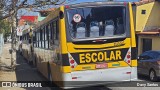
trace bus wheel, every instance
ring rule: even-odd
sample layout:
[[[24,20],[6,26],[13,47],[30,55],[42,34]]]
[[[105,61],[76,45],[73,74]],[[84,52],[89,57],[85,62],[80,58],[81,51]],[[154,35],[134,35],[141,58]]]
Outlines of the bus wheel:
[[[151,81],[157,81],[157,77],[156,72],[152,69],[151,68],[149,75]]]
[[[53,83],[52,75],[50,71],[49,72],[49,87],[52,87]]]
[[[49,84],[51,87],[53,83],[51,82],[53,82],[52,77],[51,71],[49,63],[48,64],[48,76]]]
[[[49,81],[52,82],[52,76],[50,72],[49,77]]]

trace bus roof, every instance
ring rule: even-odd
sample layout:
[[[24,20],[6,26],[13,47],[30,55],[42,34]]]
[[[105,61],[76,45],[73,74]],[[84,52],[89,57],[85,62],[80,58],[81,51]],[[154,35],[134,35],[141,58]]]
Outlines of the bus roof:
[[[118,1],[97,1],[95,2],[86,2],[73,4],[68,4],[64,6],[70,6],[71,8],[74,7],[79,7],[92,6],[106,5],[110,4],[108,5],[124,5],[128,3],[128,2],[125,1],[125,2],[120,1],[122,2]]]
[[[49,15],[43,20],[39,22],[37,22],[39,23],[34,26],[34,31],[37,29],[42,27],[48,23],[54,19],[52,18],[56,18],[59,14],[59,8],[57,8],[53,11],[51,11]]]

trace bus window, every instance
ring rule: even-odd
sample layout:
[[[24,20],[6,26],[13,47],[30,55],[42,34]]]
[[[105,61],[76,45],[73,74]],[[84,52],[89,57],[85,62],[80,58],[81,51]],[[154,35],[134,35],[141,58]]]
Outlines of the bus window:
[[[50,45],[51,47],[50,42],[52,40],[52,36],[51,29],[52,31],[51,26],[51,24],[49,24],[48,27],[48,49],[50,49]]]
[[[40,32],[38,32],[38,44],[41,49],[41,43]]]
[[[45,25],[42,29],[41,27],[41,36],[42,34],[41,38],[42,37],[41,41],[42,45],[42,48],[45,48],[45,44],[44,39],[45,39],[44,34],[45,36],[45,30],[44,32],[45,28]]]
[[[49,37],[49,49],[53,49],[54,39],[54,23],[52,21],[50,24]]]
[[[52,24],[54,25],[54,30],[53,34],[54,40],[53,40],[55,45],[59,45],[59,34],[58,25],[58,21],[56,21]]]
[[[36,32],[34,32],[33,35],[33,46],[36,47]]]
[[[101,7],[88,7],[72,9],[67,9],[66,12],[67,10],[68,24],[66,24],[70,27],[68,29],[72,38],[79,38],[77,39],[84,38],[91,38],[108,37],[125,36],[126,34],[125,28],[126,16],[126,7],[124,6],[103,6]],[[78,37],[72,33],[79,32],[81,32],[80,31],[84,33],[79,36],[81,37]],[[83,31],[81,26],[81,31],[78,26],[82,23],[84,23],[83,26],[85,25],[85,27],[83,27]]]
[[[49,47],[49,42],[48,44],[49,40],[49,32],[50,30],[49,25],[47,25],[45,31],[45,48],[48,49]]]
[[[38,43],[39,39],[39,34],[40,33],[36,32],[36,47],[39,47],[39,41]]]

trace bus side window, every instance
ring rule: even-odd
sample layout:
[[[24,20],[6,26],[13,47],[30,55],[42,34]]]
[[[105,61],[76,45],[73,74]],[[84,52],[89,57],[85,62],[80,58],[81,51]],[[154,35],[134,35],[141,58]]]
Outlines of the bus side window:
[[[48,48],[49,50],[51,46],[52,36],[52,28],[51,24],[52,26],[51,22],[48,26]]]
[[[38,47],[38,34],[36,30],[36,47]]]
[[[29,33],[25,34],[27,35],[27,39],[26,40],[28,45],[29,43]]]
[[[40,30],[39,28],[38,37],[38,47],[41,47],[41,43],[40,36]]]
[[[42,35],[43,37],[42,32],[42,28],[40,28],[40,38],[39,43],[41,49],[42,47]]]
[[[48,49],[49,47],[49,43],[48,45],[49,39],[49,33],[50,29],[49,31],[49,25],[47,25],[45,31],[45,48]]]
[[[41,29],[42,35],[41,33],[42,37],[41,42],[42,46],[40,47],[45,48],[45,41],[44,43],[45,36],[44,38],[45,32],[45,27],[44,25]]]
[[[58,25],[58,21],[55,21],[54,24],[54,39],[55,45],[59,45],[59,34]]]
[[[33,46],[36,47],[36,32],[34,32],[33,35]]]
[[[54,39],[54,22],[52,22],[50,23],[50,27],[49,40],[49,49],[53,49]]]

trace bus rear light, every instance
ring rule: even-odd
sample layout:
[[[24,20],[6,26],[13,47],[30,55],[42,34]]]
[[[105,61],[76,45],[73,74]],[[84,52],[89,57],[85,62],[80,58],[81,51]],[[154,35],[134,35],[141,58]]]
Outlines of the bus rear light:
[[[74,64],[74,60],[73,59],[69,61],[71,62],[69,63]]]
[[[130,65],[131,63],[131,46],[128,50],[124,59],[125,62]]]
[[[72,65],[71,67],[73,70],[74,66],[74,65]]]
[[[131,60],[129,60],[126,62],[130,64],[131,62]]]
[[[77,77],[72,77],[72,79],[77,79]]]
[[[131,72],[126,72],[126,74],[131,74]]]
[[[129,55],[127,55],[127,58],[130,59],[132,57]]]
[[[76,68],[76,67],[78,64],[77,63],[70,53],[68,52],[69,61],[70,67],[73,72],[74,68]]]

